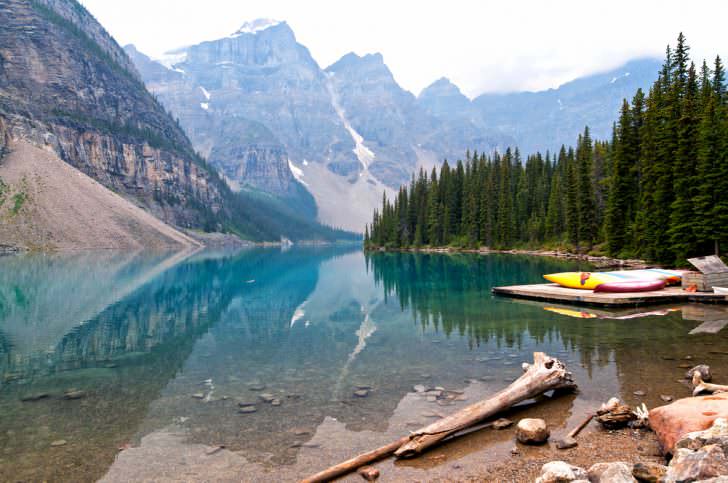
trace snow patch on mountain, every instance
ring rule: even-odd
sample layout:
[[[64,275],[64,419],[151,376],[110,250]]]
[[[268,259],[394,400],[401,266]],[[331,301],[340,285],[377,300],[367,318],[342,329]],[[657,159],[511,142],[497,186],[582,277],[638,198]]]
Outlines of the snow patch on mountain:
[[[623,74],[624,75],[614,77],[610,80],[610,84],[614,84],[619,79],[624,77],[625,78],[630,76],[630,72],[627,72]]]
[[[281,21],[276,20],[268,18],[260,18],[250,22],[246,22],[241,28],[231,35],[233,38],[243,34],[255,34],[264,30],[282,23]]]
[[[375,154],[364,144],[364,139],[351,125],[346,116],[345,112],[340,103],[340,100],[333,81],[334,73],[327,73],[327,86],[331,99],[332,106],[346,129],[349,133],[355,143],[353,151],[362,165],[364,170],[366,171],[375,158]],[[360,172],[360,177],[364,174]]]
[[[184,71],[175,67],[177,64],[181,64],[187,60],[187,51],[171,51],[166,53],[165,53],[160,57],[154,60],[164,66],[168,69],[184,73]]]
[[[297,180],[301,183],[306,186],[308,186],[308,185],[304,180],[304,173],[302,169],[298,167],[289,159],[288,162],[289,168],[293,174],[296,179]]]
[[[200,103],[200,107],[205,110],[209,110],[209,103]]]
[[[205,89],[204,87],[200,86],[199,87],[200,89],[203,94],[208,101],[210,100],[211,96],[210,92]]]

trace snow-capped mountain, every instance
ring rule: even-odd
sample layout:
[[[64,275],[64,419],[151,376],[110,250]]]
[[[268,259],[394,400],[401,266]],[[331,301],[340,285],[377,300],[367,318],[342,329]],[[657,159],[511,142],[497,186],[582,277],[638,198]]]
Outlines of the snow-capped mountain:
[[[305,187],[315,198],[320,221],[361,232],[385,190],[391,193],[420,167],[428,168],[445,159],[461,158],[466,149],[484,151],[519,145],[523,153],[538,149],[556,149],[561,143],[570,144],[587,123],[598,136],[607,136],[623,96],[632,94],[637,87],[647,87],[657,74],[655,61],[640,61],[624,70],[581,79],[552,90],[534,93],[485,95],[471,101],[445,77],[432,84],[417,97],[400,87],[379,53],[360,56],[351,52],[323,70],[284,21],[260,19],[247,22],[230,36],[175,50],[153,61],[130,46],[126,48],[148,87],[181,122],[197,150],[207,157],[210,163],[220,168],[233,187],[258,189],[284,196]]]

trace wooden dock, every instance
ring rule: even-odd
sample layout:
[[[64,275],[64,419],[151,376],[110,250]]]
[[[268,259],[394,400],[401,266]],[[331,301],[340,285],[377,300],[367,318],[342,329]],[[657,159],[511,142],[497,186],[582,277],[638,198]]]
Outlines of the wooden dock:
[[[593,291],[567,288],[554,284],[535,284],[498,287],[493,287],[492,292],[496,295],[535,300],[566,303],[570,304],[606,307],[631,307],[671,303],[728,303],[728,296],[704,292],[686,292],[679,287],[670,287],[657,291],[633,293],[594,293]]]

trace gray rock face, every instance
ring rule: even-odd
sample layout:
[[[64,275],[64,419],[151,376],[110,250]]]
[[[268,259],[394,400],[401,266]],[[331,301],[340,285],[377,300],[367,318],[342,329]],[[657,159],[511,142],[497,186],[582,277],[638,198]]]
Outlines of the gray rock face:
[[[221,168],[229,178],[241,186],[247,185],[278,194],[285,194],[295,180],[288,166],[288,158],[320,162],[337,172],[341,165],[358,165],[353,152],[354,143],[342,124],[332,105],[326,77],[306,48],[297,42],[292,31],[284,21],[267,27],[245,28],[228,37],[202,43],[170,53],[165,66],[146,57],[130,45],[125,48],[138,67],[147,85],[178,118],[198,150],[209,157],[211,164]]]
[[[3,3],[0,13],[0,140],[13,136],[55,150],[59,157],[113,190],[134,199],[161,219],[180,226],[201,226],[207,216],[200,207],[216,212],[222,203],[220,191],[204,165],[197,160],[184,132],[146,90],[137,72],[124,52],[83,7],[73,0],[45,0],[34,3],[14,0]]]
[[[417,137],[418,125],[421,120],[414,96],[400,87],[383,61],[381,54],[369,54],[362,57],[350,52],[326,69],[331,81],[331,87],[336,93],[341,107],[353,129],[362,136],[366,145],[376,155],[370,167],[373,174],[394,188],[408,180],[416,165],[417,157],[413,147]]]
[[[581,79],[544,92],[483,95],[471,102],[449,79],[439,79],[416,97],[399,86],[379,53],[361,56],[349,53],[323,71],[285,22],[255,21],[231,36],[175,50],[156,63],[130,46],[126,48],[149,88],[180,121],[195,147],[226,175],[233,185],[248,186],[280,195],[294,182],[283,161],[286,156],[294,163],[293,174],[316,198],[321,219],[336,226],[367,213],[368,218],[357,221],[359,231],[379,203],[385,186],[394,191],[409,179],[419,165],[428,167],[445,159],[463,159],[466,150],[486,152],[517,145],[524,154],[537,150],[557,150],[562,143],[571,145],[587,123],[596,137],[608,137],[622,98],[632,96],[637,87],[647,87],[656,77],[658,61],[649,60],[632,63],[620,70]],[[264,150],[247,132],[269,131]],[[352,200],[367,206],[354,208]]]

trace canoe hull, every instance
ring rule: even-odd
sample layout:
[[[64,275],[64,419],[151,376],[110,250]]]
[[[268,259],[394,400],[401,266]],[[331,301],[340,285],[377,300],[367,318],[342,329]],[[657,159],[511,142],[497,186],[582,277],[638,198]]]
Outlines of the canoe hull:
[[[582,289],[587,290],[594,290],[597,286],[605,283],[620,282],[665,281],[668,285],[678,283],[680,283],[683,271],[658,269],[642,269],[640,270],[632,270],[601,272],[564,272],[544,275],[544,278],[552,282],[568,288]]]
[[[654,291],[663,289],[666,284],[666,280],[648,280],[644,281],[629,281],[613,282],[601,284],[595,287],[594,292],[617,293],[628,293]]]

